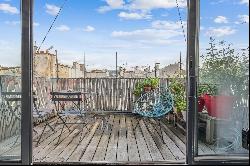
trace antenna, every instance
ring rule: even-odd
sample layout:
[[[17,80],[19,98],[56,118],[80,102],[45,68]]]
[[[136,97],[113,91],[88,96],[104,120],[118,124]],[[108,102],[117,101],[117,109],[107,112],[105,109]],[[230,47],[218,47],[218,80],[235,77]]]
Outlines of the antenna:
[[[57,78],[57,84],[59,80],[59,70],[58,57],[57,50],[55,50],[56,58],[56,62],[57,72],[56,70],[57,76],[56,75]]]
[[[118,53],[116,51],[116,78],[118,78]]]
[[[86,56],[84,51],[84,81],[86,78]]]
[[[182,60],[182,55],[180,51],[180,63],[179,61],[180,65],[180,77],[182,73],[182,63],[183,65]]]

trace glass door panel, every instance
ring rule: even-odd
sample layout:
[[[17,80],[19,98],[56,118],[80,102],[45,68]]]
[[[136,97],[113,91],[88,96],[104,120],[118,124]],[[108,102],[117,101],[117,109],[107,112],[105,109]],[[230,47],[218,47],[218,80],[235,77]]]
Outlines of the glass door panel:
[[[0,161],[21,160],[21,87],[22,89],[21,80],[21,41],[20,6],[20,1],[16,0],[10,1],[0,0],[0,61]]]
[[[249,20],[248,15],[249,9],[247,4],[239,1],[201,1],[201,20],[199,72],[198,101],[198,105],[197,109],[198,113],[197,119],[198,125],[197,133],[198,137],[198,143],[197,150],[199,156],[210,155],[247,155],[249,154],[249,98]],[[213,7],[213,12],[210,11]]]

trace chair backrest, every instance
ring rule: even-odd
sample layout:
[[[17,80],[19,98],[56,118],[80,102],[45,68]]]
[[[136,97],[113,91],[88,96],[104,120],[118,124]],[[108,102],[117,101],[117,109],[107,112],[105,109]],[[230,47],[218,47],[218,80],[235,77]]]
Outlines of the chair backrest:
[[[49,93],[51,94],[51,100],[54,101],[78,101],[78,102],[82,101],[81,92],[53,92]]]
[[[139,99],[135,102],[135,105],[134,112],[139,114],[143,116],[150,117],[155,117],[155,118],[164,116],[165,115],[173,110],[174,100],[173,102],[173,97],[169,90],[166,88],[160,88],[149,92],[147,92],[141,95]]]

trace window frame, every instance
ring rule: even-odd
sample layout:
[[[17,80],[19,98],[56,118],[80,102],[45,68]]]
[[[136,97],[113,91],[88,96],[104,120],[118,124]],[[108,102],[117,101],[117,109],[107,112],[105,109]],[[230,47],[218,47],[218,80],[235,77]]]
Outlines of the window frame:
[[[197,102],[198,72],[197,67],[199,63],[199,40],[200,18],[200,0],[187,0],[188,6],[188,30],[187,53],[187,74],[188,92],[187,97],[188,101],[187,122],[187,127],[186,164],[192,165],[193,164],[249,164],[249,157],[240,155],[240,156],[235,155],[231,156],[230,155],[224,156],[214,155],[198,156],[197,151],[197,112]],[[21,44],[22,52],[21,50],[22,62],[22,105],[21,138],[21,161],[19,162],[12,161],[8,162],[0,162],[0,164],[12,165],[13,164],[21,165],[28,164],[34,164],[32,158],[32,131],[33,126],[32,119],[32,112],[33,108],[32,101],[32,89],[33,71],[32,67],[33,57],[33,28],[34,0],[20,0],[21,5],[22,39]],[[155,164],[174,164],[172,161],[171,163],[167,162],[155,162]],[[132,164],[127,162],[126,162],[123,164]],[[77,162],[73,164],[82,164]],[[180,162],[176,162],[176,164],[181,164]],[[151,164],[149,163],[140,163],[143,164]]]

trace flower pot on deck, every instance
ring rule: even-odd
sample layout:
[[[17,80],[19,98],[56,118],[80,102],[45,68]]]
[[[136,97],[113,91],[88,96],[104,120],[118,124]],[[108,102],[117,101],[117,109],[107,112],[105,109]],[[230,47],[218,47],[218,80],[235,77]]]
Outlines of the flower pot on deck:
[[[198,112],[202,112],[203,108],[204,108],[205,104],[204,96],[199,96],[198,99]]]
[[[149,92],[153,89],[152,88],[151,86],[144,86],[144,92]]]
[[[205,106],[207,109],[209,117],[210,116],[222,119],[229,119],[229,118],[231,114],[233,109],[233,105],[234,99],[232,96],[222,96],[224,95],[218,96],[214,96],[206,94],[207,95],[204,95]]]

